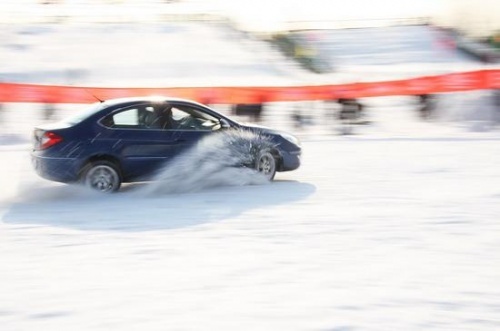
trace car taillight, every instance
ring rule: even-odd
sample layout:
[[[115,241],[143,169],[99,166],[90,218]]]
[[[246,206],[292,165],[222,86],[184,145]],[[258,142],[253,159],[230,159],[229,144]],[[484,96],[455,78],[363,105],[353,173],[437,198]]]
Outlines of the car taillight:
[[[46,149],[62,141],[63,139],[62,137],[55,133],[48,131],[49,132],[42,131],[39,131],[35,132],[35,149],[42,150]]]

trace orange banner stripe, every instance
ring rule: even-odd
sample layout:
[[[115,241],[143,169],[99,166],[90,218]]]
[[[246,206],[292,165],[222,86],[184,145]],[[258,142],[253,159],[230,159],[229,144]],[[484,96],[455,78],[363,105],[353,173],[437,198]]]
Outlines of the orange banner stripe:
[[[230,87],[192,87],[138,88],[86,87],[7,83],[0,83],[0,102],[68,103],[88,103],[95,102],[96,98],[105,99],[134,96],[161,95],[191,99],[207,104],[212,103],[234,104],[239,103],[258,103],[278,101],[331,100],[342,98],[355,98],[385,96],[429,94],[490,89],[500,89],[500,70],[495,68],[490,70],[483,70],[413,78],[401,80],[310,86],[286,86],[272,87],[266,86]]]

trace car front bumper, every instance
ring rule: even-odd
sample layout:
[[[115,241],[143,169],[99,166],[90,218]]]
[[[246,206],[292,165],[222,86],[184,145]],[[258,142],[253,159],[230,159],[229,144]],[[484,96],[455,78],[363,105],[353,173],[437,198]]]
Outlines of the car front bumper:
[[[281,153],[281,159],[282,161],[279,170],[280,171],[284,172],[285,171],[291,171],[296,169],[300,167],[301,163],[301,150],[296,150],[298,151],[293,151],[289,152],[283,151]]]

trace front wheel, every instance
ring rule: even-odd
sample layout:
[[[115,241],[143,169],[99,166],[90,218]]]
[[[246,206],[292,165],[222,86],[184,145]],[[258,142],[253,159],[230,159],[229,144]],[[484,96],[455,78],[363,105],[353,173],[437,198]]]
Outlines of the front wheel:
[[[269,180],[272,181],[276,173],[276,160],[272,154],[268,151],[264,151],[259,154],[259,155],[256,161],[256,170],[263,175]]]
[[[98,191],[104,193],[116,192],[120,188],[121,184],[121,178],[118,170],[115,164],[111,162],[105,161],[98,161],[96,162],[92,162],[84,173],[83,178],[83,182],[85,185],[93,190]]]

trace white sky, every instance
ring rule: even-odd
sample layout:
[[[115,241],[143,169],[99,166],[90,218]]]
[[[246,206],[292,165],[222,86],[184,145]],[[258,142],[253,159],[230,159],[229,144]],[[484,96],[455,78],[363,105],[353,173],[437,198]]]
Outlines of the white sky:
[[[258,15],[269,16],[270,14],[291,19],[330,19],[371,18],[399,17],[428,15],[436,11],[439,6],[440,1],[424,0],[415,1],[409,0],[400,0],[396,1],[390,0],[310,0],[306,2],[299,0],[276,0],[272,1],[264,0],[242,1],[220,0],[212,0],[217,4],[237,13],[244,15]]]
[[[311,0],[305,1],[299,0],[184,0],[176,4],[162,6],[162,11],[185,9],[201,12],[222,11],[231,15],[247,27],[253,29],[282,28],[283,22],[313,20],[326,21],[358,20],[362,21],[380,19],[399,19],[421,17],[433,17],[438,23],[457,27],[468,30],[475,30],[479,32],[500,30],[500,0]],[[64,4],[70,6],[74,5],[79,6],[77,13],[88,15],[101,15],[116,11],[117,15],[130,14],[130,12],[123,12],[124,7],[132,8],[132,15],[139,16],[147,13],[159,13],[158,8],[150,5],[166,4],[161,0],[91,0],[64,0]],[[47,5],[44,11],[40,11],[39,0],[1,0],[0,5],[0,21],[6,23],[14,10],[17,21],[20,17],[18,11],[35,16],[50,11]],[[52,11],[63,10],[52,5]],[[101,6],[107,3],[112,5],[107,7]],[[100,11],[95,9],[100,5]],[[118,6],[124,4],[129,6]]]
[[[264,0],[243,1],[219,0],[212,0],[215,6],[219,7],[253,27],[262,26],[270,26],[287,22],[312,20],[317,21],[350,20],[365,20],[395,18],[422,17],[430,16],[437,12],[442,11],[440,0],[422,0],[418,1],[404,0],[395,1],[391,0],[352,0],[348,1],[342,0],[310,0],[306,2],[298,0],[276,0],[272,1]]]

